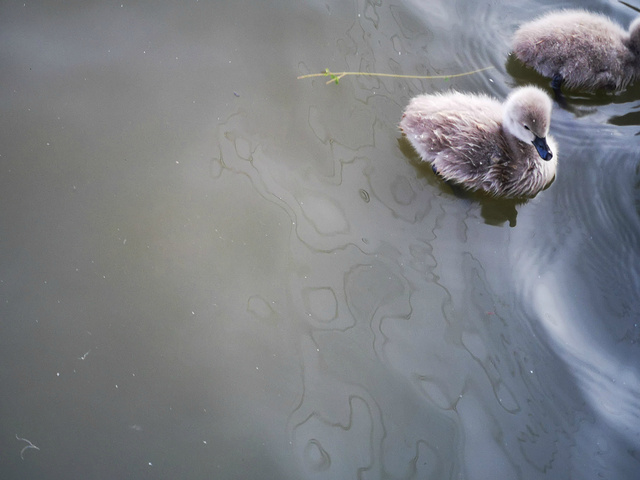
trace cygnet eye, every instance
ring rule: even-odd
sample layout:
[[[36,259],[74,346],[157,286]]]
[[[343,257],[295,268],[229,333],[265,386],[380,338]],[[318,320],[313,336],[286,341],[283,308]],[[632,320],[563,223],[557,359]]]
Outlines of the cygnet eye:
[[[529,131],[531,129],[525,124],[522,126],[527,130]]]

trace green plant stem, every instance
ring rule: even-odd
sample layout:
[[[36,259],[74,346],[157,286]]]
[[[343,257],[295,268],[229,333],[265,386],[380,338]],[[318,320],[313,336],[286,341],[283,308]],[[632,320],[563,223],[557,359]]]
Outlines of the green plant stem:
[[[321,73],[308,74],[296,77],[299,79],[303,79],[324,76],[331,76],[331,79],[326,82],[327,85],[333,82],[338,83],[339,80],[346,76],[352,75],[371,76],[410,79],[448,79],[470,75],[495,68],[496,67],[490,66],[468,72],[448,75],[428,75],[424,76],[418,75],[405,75],[381,73],[359,72],[341,72],[335,73],[331,72],[327,69]]]

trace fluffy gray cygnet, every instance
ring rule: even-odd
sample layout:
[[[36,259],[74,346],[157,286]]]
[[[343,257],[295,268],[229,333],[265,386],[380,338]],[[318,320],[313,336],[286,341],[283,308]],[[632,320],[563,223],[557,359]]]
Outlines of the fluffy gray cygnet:
[[[619,90],[624,88],[640,74],[640,17],[631,23],[628,32],[605,16],[581,10],[563,10],[548,13],[528,23],[523,24],[515,33],[513,39],[513,52],[518,59],[544,76],[553,79],[552,86],[558,93],[563,82],[568,88],[592,91],[599,89]]]
[[[548,136],[552,106],[551,98],[539,88],[529,86],[515,89],[503,104],[489,96],[456,92],[420,95],[412,99],[405,110],[400,127],[423,161],[430,163],[434,171],[446,180],[470,189],[483,191],[491,195],[511,198],[533,196],[552,182],[556,172],[557,160],[555,142]]]

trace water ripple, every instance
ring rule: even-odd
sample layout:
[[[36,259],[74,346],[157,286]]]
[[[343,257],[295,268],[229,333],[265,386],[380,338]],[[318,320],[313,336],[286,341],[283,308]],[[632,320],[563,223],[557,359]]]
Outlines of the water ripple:
[[[629,148],[629,140],[624,141],[625,132],[614,132],[610,135],[598,125],[582,122],[584,127],[578,134],[581,138],[567,138],[565,170],[567,177],[561,180],[554,197],[555,208],[562,212],[548,231],[536,229],[535,241],[517,238],[530,253],[529,259],[519,255],[515,264],[521,299],[531,298],[531,316],[536,319],[550,346],[566,364],[593,411],[636,448],[640,448],[640,371],[637,367],[640,356],[637,347],[640,330],[640,299],[637,294],[640,289],[640,218],[636,206],[638,191],[638,147]],[[603,133],[597,137],[589,135],[596,130]]]

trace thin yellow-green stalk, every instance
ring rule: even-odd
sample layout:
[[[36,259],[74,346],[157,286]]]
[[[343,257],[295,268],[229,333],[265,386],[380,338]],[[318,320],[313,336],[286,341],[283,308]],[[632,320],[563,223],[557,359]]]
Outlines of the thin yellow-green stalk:
[[[328,84],[334,82],[338,84],[340,79],[349,75],[372,76],[409,79],[448,79],[470,75],[474,74],[494,68],[493,65],[472,71],[462,73],[446,75],[406,75],[382,73],[360,72],[345,72],[333,73],[327,68],[324,72],[320,73],[309,74],[298,76],[297,79],[303,79],[324,76],[329,76],[332,78],[325,83]]]

